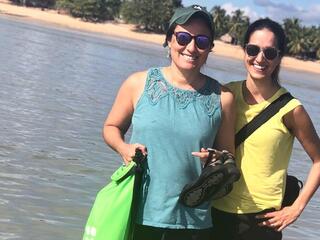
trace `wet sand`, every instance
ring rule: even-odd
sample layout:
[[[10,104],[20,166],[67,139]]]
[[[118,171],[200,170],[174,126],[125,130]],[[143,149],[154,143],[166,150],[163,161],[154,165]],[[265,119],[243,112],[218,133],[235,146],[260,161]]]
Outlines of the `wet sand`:
[[[67,15],[61,14],[54,10],[43,10],[36,8],[23,7],[12,5],[6,0],[0,0],[0,14],[12,16],[27,21],[40,21],[44,23],[56,25],[72,29],[84,31],[104,34],[121,38],[126,38],[141,41],[149,42],[161,45],[164,40],[164,34],[144,33],[135,31],[135,26],[130,24],[116,23],[111,22],[103,23],[95,23],[85,22]],[[320,73],[320,62],[306,61],[300,60],[290,57],[284,57],[282,63],[283,67],[289,68],[300,71],[304,71],[316,73]],[[240,46],[231,45],[217,40],[215,42],[215,46],[213,50],[213,54],[232,58],[243,59],[243,52]]]

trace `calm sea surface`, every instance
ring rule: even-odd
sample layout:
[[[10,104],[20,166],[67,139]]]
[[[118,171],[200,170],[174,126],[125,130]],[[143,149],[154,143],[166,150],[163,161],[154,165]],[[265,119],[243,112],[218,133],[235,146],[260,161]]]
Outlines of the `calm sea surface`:
[[[103,122],[112,104],[116,93],[122,81],[132,72],[146,69],[152,66],[164,66],[168,64],[165,51],[161,46],[124,40],[60,29],[32,23],[23,23],[24,19],[0,16],[0,235],[0,239],[53,240],[81,240],[84,225],[96,194],[109,180],[109,176],[121,163],[120,158],[105,145],[101,136]],[[301,100],[313,119],[317,132],[320,133],[320,75],[282,69],[281,77],[284,86]],[[318,191],[297,222],[284,231],[284,240],[313,240],[319,238],[320,218],[320,191]],[[245,75],[242,62],[212,55],[203,70],[223,83],[233,80],[242,80]],[[311,162],[303,151],[299,143],[295,143],[290,170],[305,180]]]

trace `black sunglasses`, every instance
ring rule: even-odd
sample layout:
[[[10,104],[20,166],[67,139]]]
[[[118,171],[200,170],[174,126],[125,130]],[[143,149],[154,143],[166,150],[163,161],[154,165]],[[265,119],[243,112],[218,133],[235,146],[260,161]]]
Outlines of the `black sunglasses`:
[[[273,47],[260,48],[259,46],[252,44],[248,44],[245,46],[245,50],[248,56],[253,57],[257,56],[262,50],[264,57],[268,60],[273,60],[278,56],[280,51],[277,49]]]
[[[195,43],[198,48],[203,50],[209,48],[211,44],[211,40],[208,36],[204,35],[199,35],[193,36],[187,32],[175,32],[174,34],[179,45],[184,46],[188,45],[192,40],[193,38],[195,41]]]

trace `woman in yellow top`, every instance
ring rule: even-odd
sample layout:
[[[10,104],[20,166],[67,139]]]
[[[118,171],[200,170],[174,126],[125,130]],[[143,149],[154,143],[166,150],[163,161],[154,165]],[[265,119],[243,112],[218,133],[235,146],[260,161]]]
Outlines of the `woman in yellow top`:
[[[213,239],[218,240],[282,240],[282,230],[297,219],[319,186],[320,180],[320,141],[309,115],[298,100],[293,99],[266,123],[260,127],[241,144],[236,150],[236,157],[237,165],[241,170],[241,177],[239,181],[233,184],[233,189],[229,195],[213,202],[213,224],[215,232]],[[245,35],[244,42],[244,62],[247,69],[247,77],[245,81],[233,82],[227,85],[235,96],[237,113],[236,128],[237,132],[273,101],[287,91],[279,84],[278,77],[280,65],[285,49],[285,33],[279,24],[269,19],[260,19],[250,25]],[[292,151],[293,141],[295,137],[299,140],[306,152],[310,157],[313,163],[306,183],[301,193],[294,203],[288,207],[281,208],[285,186],[286,173],[288,168],[289,159]],[[197,155],[203,157],[208,156],[203,152]]]

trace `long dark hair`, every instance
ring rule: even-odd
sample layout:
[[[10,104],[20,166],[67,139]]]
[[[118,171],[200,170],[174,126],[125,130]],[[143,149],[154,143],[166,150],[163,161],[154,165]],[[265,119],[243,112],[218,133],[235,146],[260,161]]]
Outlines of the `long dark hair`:
[[[245,48],[246,45],[249,41],[250,37],[254,32],[258,30],[267,29],[272,32],[275,36],[277,40],[277,47],[280,51],[279,55],[280,59],[280,63],[281,63],[282,58],[284,55],[286,48],[286,36],[284,31],[280,24],[268,18],[265,18],[257,20],[256,21],[249,25],[244,37],[243,46],[241,47]],[[280,85],[279,78],[280,64],[275,68],[271,76],[275,84]]]

